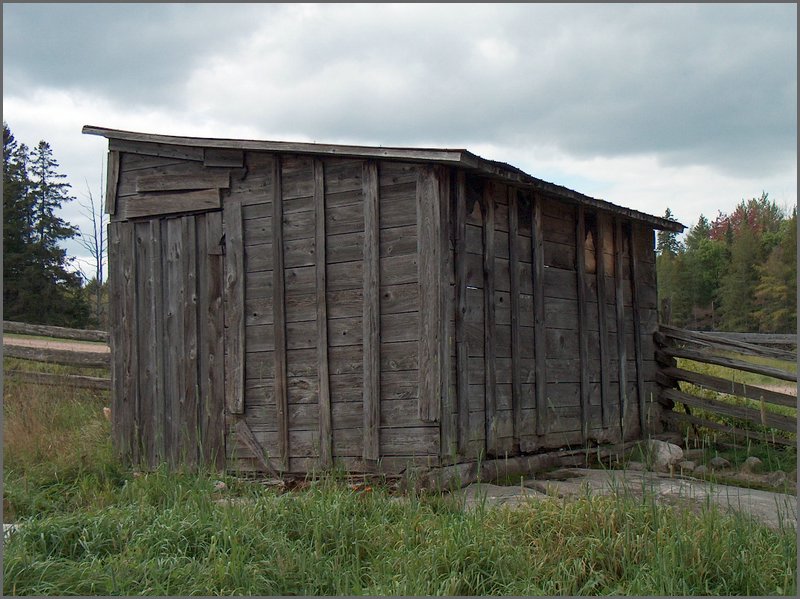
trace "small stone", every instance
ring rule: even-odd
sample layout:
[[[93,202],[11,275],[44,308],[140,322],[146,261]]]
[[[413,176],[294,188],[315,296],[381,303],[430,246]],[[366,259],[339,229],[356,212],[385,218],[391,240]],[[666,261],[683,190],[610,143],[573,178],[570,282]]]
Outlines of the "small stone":
[[[681,471],[686,471],[690,472],[694,471],[697,465],[694,461],[684,460],[677,465]]]
[[[709,465],[714,469],[720,469],[730,467],[730,462],[726,459],[719,456],[716,456],[709,461]]]
[[[214,489],[218,491],[223,491],[227,489],[227,486],[225,482],[217,480],[214,484]]]
[[[643,471],[645,470],[645,466],[642,462],[632,461],[627,463],[625,467],[625,469],[632,471]]]
[[[770,473],[765,476],[765,482],[769,485],[773,487],[780,487],[784,485],[787,480],[787,476],[785,472],[781,471],[776,471]]]
[[[667,442],[654,439],[650,439],[647,444],[648,452],[653,469],[663,471],[669,471],[670,467],[673,466],[683,460],[683,450],[677,445]]]
[[[699,465],[693,470],[693,474],[702,476],[703,475],[707,475],[708,473],[708,468],[704,465]]]
[[[741,466],[741,470],[745,472],[758,472],[762,468],[763,462],[758,458],[754,456],[750,456],[745,460]]]

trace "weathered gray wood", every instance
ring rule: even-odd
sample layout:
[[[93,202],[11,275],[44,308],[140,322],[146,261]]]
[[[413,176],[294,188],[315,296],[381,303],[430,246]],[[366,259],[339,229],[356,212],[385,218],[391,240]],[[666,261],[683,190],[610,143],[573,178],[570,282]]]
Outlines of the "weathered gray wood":
[[[117,188],[119,183],[120,165],[120,155],[118,151],[112,150],[108,152],[106,182],[105,212],[110,215],[114,215],[116,211],[117,193]]]
[[[665,325],[661,325],[658,330],[667,337],[680,341],[690,342],[700,346],[752,356],[774,358],[796,363],[797,353],[753,344],[730,337],[726,337],[727,333],[720,334],[685,330]]]
[[[273,185],[272,208],[273,236],[273,265],[272,278],[275,351],[274,350],[275,373],[275,394],[277,410],[278,438],[278,457],[281,471],[288,470],[289,446],[288,399],[287,394],[287,341],[286,334],[284,260],[282,168],[281,156],[275,156],[273,164]]]
[[[142,451],[140,458],[143,465],[150,467],[155,467],[156,446],[154,441],[153,418],[154,404],[156,400],[154,372],[152,366],[155,360],[153,304],[155,295],[160,289],[153,278],[152,267],[152,253],[150,223],[141,222],[134,225],[135,241],[134,249],[136,269],[135,276],[137,287],[136,301],[137,323],[137,353],[141,365],[137,370],[137,383],[139,390],[139,404],[140,426],[136,433],[135,441]]]
[[[137,371],[138,373],[138,347],[137,340],[138,330],[136,298],[137,287],[136,280],[135,233],[134,224],[128,223],[121,231],[120,251],[122,255],[130,258],[122,260],[122,321],[118,324],[122,331],[123,371],[124,423],[128,457],[135,465],[139,460],[139,446],[137,442],[139,427],[139,393]]]
[[[179,145],[160,143],[153,143],[130,140],[114,139],[109,139],[109,148],[120,152],[170,158],[177,158],[187,160],[203,161],[203,157],[204,151],[202,147],[192,147],[188,145]]]
[[[787,432],[796,433],[797,429],[797,417],[790,417],[763,410],[759,410],[744,406],[738,406],[720,401],[702,398],[682,392],[676,389],[662,389],[662,396],[668,399],[724,416],[742,419],[757,424]]]
[[[121,330],[119,326],[113,326],[110,331],[109,338],[110,362],[112,425],[112,442],[115,453],[121,456],[123,444],[122,433],[123,396],[122,381],[122,349]],[[122,277],[120,228],[125,225],[112,222],[108,224],[109,316],[109,322],[121,323],[122,317]]]
[[[436,173],[431,165],[419,168],[419,179],[416,187],[417,191],[416,207],[418,227],[418,277],[420,289],[419,343],[420,368],[419,373],[420,395],[418,404],[420,421],[433,423],[439,419],[440,411],[441,377],[441,337],[443,280],[441,246],[442,225],[440,221],[441,201]]]
[[[276,477],[280,477],[280,473],[270,464],[270,462],[264,454],[263,449],[245,420],[240,418],[235,425],[235,429],[237,437],[251,452],[253,456],[257,459],[264,472],[269,473]],[[281,472],[289,468],[281,469]]]
[[[198,439],[199,420],[198,385],[199,374],[198,369],[198,312],[196,216],[181,217],[181,239],[184,250],[182,258],[182,269],[184,297],[183,312],[184,351],[181,401],[181,442],[183,461],[190,468],[195,468],[198,461]]]
[[[614,260],[615,302],[616,310],[618,370],[620,417],[620,429],[623,429],[625,416],[628,408],[627,397],[627,379],[626,364],[627,358],[625,340],[625,319],[623,289],[623,266],[622,262],[623,250],[622,224],[619,219],[614,219]]]
[[[321,160],[315,158],[313,163],[314,179],[314,198],[316,221],[315,255],[316,259],[316,315],[318,362],[320,461],[323,467],[329,467],[333,464],[332,447],[331,401],[329,376],[327,291],[326,272],[325,183],[324,167]]]
[[[27,335],[52,337],[62,339],[100,342],[109,343],[109,334],[107,331],[83,329],[75,329],[62,327],[30,324],[3,320],[3,333],[10,333]]]
[[[646,416],[644,382],[644,370],[642,350],[641,312],[639,304],[639,294],[638,290],[642,283],[639,279],[640,273],[637,254],[635,250],[637,241],[634,228],[631,223],[628,229],[628,237],[630,252],[630,272],[633,320],[634,346],[636,369],[636,385],[639,417],[640,435],[644,435],[646,430]]]
[[[725,432],[729,434],[747,439],[757,439],[769,443],[795,447],[797,442],[796,439],[792,439],[784,438],[771,432],[761,432],[753,430],[747,430],[701,418],[691,415],[673,411],[664,412],[664,419],[669,422],[680,423],[688,423],[697,426],[701,426]]]
[[[578,206],[575,223],[576,249],[576,275],[578,318],[579,323],[578,330],[579,341],[578,346],[578,355],[581,366],[580,371],[581,419],[581,428],[584,444],[588,439],[590,414],[589,413],[588,347],[587,312],[588,314],[586,283],[585,244],[586,234],[584,206]]]
[[[153,433],[153,464],[158,465],[166,459],[166,448],[165,413],[166,409],[165,380],[167,375],[165,371],[165,355],[167,344],[164,321],[166,310],[164,298],[163,260],[162,221],[155,219],[150,222],[150,238],[149,242],[152,249],[151,254],[150,272],[153,280],[153,296],[151,310],[152,329],[150,335],[150,355],[154,358],[153,371],[154,384],[153,419],[152,429]]]
[[[204,290],[200,338],[205,347],[200,368],[200,373],[204,394],[202,418],[204,462],[221,470],[225,468],[224,419],[224,399],[225,393],[224,370],[224,324],[223,301],[224,290],[223,273],[223,257],[220,253],[220,242],[223,232],[222,213],[208,213],[205,218],[205,253]]]
[[[512,375],[512,396],[511,401],[514,415],[513,430],[514,448],[518,448],[520,435],[522,400],[522,390],[521,369],[522,351],[520,331],[520,302],[519,261],[519,245],[518,241],[519,225],[518,191],[510,186],[508,192],[509,220],[508,249],[510,268],[510,313],[511,341]]]
[[[754,345],[776,345],[797,346],[797,334],[778,334],[756,333],[728,332],[703,332],[702,334],[716,339],[721,338],[732,341],[736,341]]]
[[[497,453],[496,398],[495,305],[495,256],[494,252],[495,216],[495,188],[491,182],[485,182],[483,193],[483,242],[484,318],[485,403],[484,409],[486,449],[487,453],[493,455]]]
[[[214,167],[242,167],[244,163],[244,151],[237,149],[204,148],[203,166]]]
[[[242,414],[244,410],[244,361],[246,352],[245,343],[245,324],[244,309],[246,298],[242,217],[242,209],[238,201],[230,199],[224,203],[223,217],[225,236],[225,354],[225,394],[227,411],[232,414]]]
[[[11,379],[19,382],[67,388],[75,388],[88,389],[102,391],[109,391],[111,388],[111,382],[110,378],[106,378],[78,375],[68,375],[39,372],[33,372],[17,370],[5,370],[4,374]]]
[[[468,383],[468,351],[466,337],[467,293],[467,278],[465,254],[466,250],[466,230],[467,204],[465,172],[457,171],[455,206],[456,216],[455,243],[455,263],[456,321],[455,325],[456,347],[456,381],[458,412],[458,451],[461,456],[465,456],[468,450],[469,434]]]
[[[183,376],[185,360],[184,309],[185,296],[183,271],[184,265],[183,256],[186,249],[183,244],[181,218],[167,219],[163,239],[166,244],[166,258],[163,271],[166,315],[165,326],[166,353],[165,362],[165,440],[167,461],[171,467],[177,467],[182,460],[181,429],[183,418],[181,408],[183,385]]]
[[[226,189],[230,187],[230,175],[229,171],[214,170],[195,174],[184,175],[180,174],[170,175],[159,174],[139,176],[136,180],[136,193],[149,192],[181,191],[215,189]]]
[[[684,381],[721,393],[739,396],[758,401],[796,408],[798,404],[796,396],[790,395],[753,385],[740,383],[707,374],[698,373],[675,367],[669,367],[660,369],[659,373],[677,381]]]
[[[131,218],[146,217],[187,212],[197,212],[220,209],[220,191],[216,189],[204,189],[195,191],[168,193],[154,193],[142,194],[132,197],[126,201],[124,211],[124,218]]]
[[[381,372],[380,329],[380,283],[379,233],[380,205],[377,164],[373,161],[365,161],[363,168],[362,179],[364,203],[364,237],[363,296],[363,394],[364,411],[362,455],[363,460],[377,460],[381,455],[379,436],[380,414],[380,378]]]
[[[749,372],[788,381],[797,382],[797,374],[792,372],[785,371],[774,367],[765,366],[731,358],[715,356],[703,351],[671,347],[663,347],[662,352],[667,356],[677,358],[682,358],[704,363],[712,364]]]
[[[609,326],[606,307],[608,300],[606,296],[606,287],[603,283],[606,279],[606,262],[604,255],[607,244],[607,229],[608,225],[605,215],[599,211],[596,216],[596,222],[597,238],[595,250],[596,272],[596,280],[602,282],[595,285],[597,300],[597,316],[599,335],[599,345],[601,368],[601,415],[602,427],[607,428],[610,424],[610,415],[612,411],[610,389],[610,375],[611,369],[609,355],[610,357]]]
[[[452,194],[452,178],[451,169],[444,167],[437,167],[436,171],[439,187],[439,212],[438,219],[442,227],[439,235],[440,259],[442,274],[440,300],[440,327],[441,333],[439,353],[440,362],[440,389],[439,394],[442,399],[440,411],[441,433],[440,445],[442,459],[457,456],[458,448],[457,427],[454,416],[456,408],[455,385],[451,372],[453,364],[454,338],[453,325],[455,318],[455,306],[452,234],[453,228],[451,218]]]
[[[531,239],[532,255],[532,264],[531,268],[532,278],[534,318],[535,395],[536,417],[536,435],[542,435],[547,433],[546,411],[546,362],[545,339],[545,284],[542,223],[542,199],[534,195],[531,204],[531,221],[532,235]]]

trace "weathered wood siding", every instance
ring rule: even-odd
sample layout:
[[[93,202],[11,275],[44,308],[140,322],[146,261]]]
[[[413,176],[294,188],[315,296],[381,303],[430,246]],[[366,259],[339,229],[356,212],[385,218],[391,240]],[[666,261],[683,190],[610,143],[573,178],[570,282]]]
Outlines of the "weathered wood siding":
[[[228,469],[302,473],[339,464],[350,471],[400,472],[411,464],[430,466],[483,456],[511,455],[543,449],[636,437],[650,423],[655,389],[654,334],[657,324],[653,231],[650,226],[450,167],[375,159],[284,154],[110,140],[108,199],[111,276],[114,442],[126,457],[152,465],[209,462]]]
[[[652,336],[657,324],[653,230],[638,223],[620,222],[621,236],[615,236],[615,220],[607,215],[491,181],[469,177],[454,179],[452,207],[455,287],[453,291],[455,339],[451,354],[457,399],[453,404],[451,420],[457,429],[459,453],[464,456],[507,455],[544,448],[636,437],[641,429],[639,405],[644,405],[644,424],[648,423],[647,410],[653,401],[655,368]],[[631,267],[637,270],[637,284],[632,286]],[[631,262],[631,233],[633,233],[635,262]],[[619,377],[623,376],[625,393],[620,393]],[[626,357],[620,366],[620,348]],[[598,290],[598,271],[603,283]]]
[[[411,164],[331,158],[318,158],[250,152],[244,156],[248,175],[233,183],[223,205],[241,207],[241,231],[226,231],[227,237],[241,235],[244,249],[244,368],[243,413],[229,418],[227,449],[231,468],[263,470],[260,461],[234,431],[239,417],[246,423],[274,469],[301,473],[338,461],[351,470],[375,470],[378,457],[384,470],[400,470],[410,463],[436,459],[439,452],[438,423],[419,418],[420,283],[418,270],[417,197],[420,168]],[[282,236],[283,243],[279,251],[272,242]],[[275,227],[276,214],[281,214],[280,230]],[[281,416],[281,403],[286,405],[286,416]],[[274,269],[282,261],[281,275]]]

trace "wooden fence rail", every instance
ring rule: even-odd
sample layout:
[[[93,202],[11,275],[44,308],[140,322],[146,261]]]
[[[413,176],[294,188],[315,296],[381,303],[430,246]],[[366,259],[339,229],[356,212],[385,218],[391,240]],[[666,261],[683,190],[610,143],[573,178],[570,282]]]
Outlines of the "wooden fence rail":
[[[758,385],[751,385],[678,367],[676,357],[706,364],[711,364],[791,382],[797,382],[797,374],[781,368],[753,363],[737,356],[751,356],[796,362],[796,352],[757,345],[727,333],[719,334],[700,333],[662,325],[654,336],[657,344],[656,359],[660,365],[658,382],[662,388],[661,397],[668,405],[682,404],[685,413],[674,411],[667,413],[667,419],[674,422],[687,422],[693,426],[702,426],[743,436],[760,437],[769,442],[794,445],[795,440],[786,438],[786,434],[797,434],[797,416],[788,416],[767,410],[767,404],[793,408],[797,407],[796,395]],[[688,392],[679,388],[679,382],[685,382],[703,389],[758,402],[758,407],[737,404]],[[737,422],[743,421],[773,429],[769,434],[762,434],[754,430],[745,430],[732,423],[722,424],[692,414],[693,407]]]
[[[71,329],[67,328],[28,324],[9,321],[3,321],[4,338],[3,343],[3,355],[14,359],[84,368],[108,369],[110,365],[110,353],[97,346],[90,346],[92,350],[85,350],[70,348],[42,347],[32,347],[29,340],[17,340],[5,337],[5,333],[12,333],[37,336],[44,336],[67,341],[79,341],[108,342],[108,333],[104,331]],[[110,378],[77,374],[38,372],[11,368],[3,373],[10,379],[24,383],[53,386],[59,386],[104,391],[110,389]]]
[[[109,339],[108,331],[75,329],[62,327],[30,324],[11,321],[3,321],[3,332],[36,336],[45,336],[59,339],[103,342],[107,343]]]

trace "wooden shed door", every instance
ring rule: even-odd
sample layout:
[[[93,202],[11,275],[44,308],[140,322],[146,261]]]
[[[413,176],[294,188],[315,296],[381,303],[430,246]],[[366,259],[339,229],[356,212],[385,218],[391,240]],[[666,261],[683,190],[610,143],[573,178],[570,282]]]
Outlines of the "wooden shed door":
[[[112,316],[118,324],[111,339],[114,357],[114,432],[116,445],[133,461],[153,467],[165,460],[172,466],[205,463],[220,468],[224,467],[224,419],[222,265],[222,221],[220,211],[201,214],[132,222],[114,222],[109,225]]]

